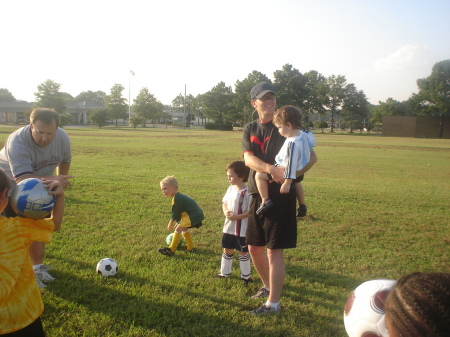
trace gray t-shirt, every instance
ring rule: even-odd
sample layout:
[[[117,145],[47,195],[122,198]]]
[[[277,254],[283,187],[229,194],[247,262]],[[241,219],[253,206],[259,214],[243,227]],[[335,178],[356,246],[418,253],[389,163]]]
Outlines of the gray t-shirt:
[[[3,148],[0,152],[0,166],[12,180],[13,188],[15,179],[28,175],[47,176],[53,176],[56,168],[61,163],[70,163],[72,158],[70,140],[66,132],[58,127],[54,140],[48,145],[44,147],[38,146],[32,138],[30,124],[13,132],[6,141]]]

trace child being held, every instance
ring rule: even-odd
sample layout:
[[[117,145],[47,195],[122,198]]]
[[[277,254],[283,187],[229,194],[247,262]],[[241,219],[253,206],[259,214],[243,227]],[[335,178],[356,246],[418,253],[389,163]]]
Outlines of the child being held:
[[[295,183],[296,192],[300,207],[304,206],[304,192],[301,183],[303,179],[303,175],[297,178],[295,174],[307,165],[310,159],[311,150],[315,145],[316,141],[314,135],[308,131],[305,132],[301,131],[302,119],[302,115],[299,109],[289,105],[281,108],[276,111],[274,117],[273,122],[277,127],[281,135],[286,138],[284,144],[275,158],[275,164],[283,173],[284,181],[280,188],[280,193],[289,193],[293,180]],[[268,187],[269,182],[273,179],[266,173],[256,172],[255,179],[262,201],[261,205],[256,212],[258,215],[263,214],[272,207],[273,203],[269,198]]]
[[[192,237],[189,228],[199,228],[202,224],[204,217],[203,211],[193,199],[185,195],[178,192],[178,183],[175,177],[169,176],[160,181],[161,192],[167,197],[172,198],[172,213],[169,223],[167,227],[168,231],[175,229],[172,241],[169,247],[158,248],[158,252],[164,255],[173,256],[183,235],[185,241],[189,252],[194,252],[194,247]]]
[[[239,258],[241,275],[241,279],[246,287],[252,280],[250,276],[251,270],[251,265],[250,256],[248,252],[248,246],[245,242],[245,237],[247,226],[247,220],[249,213],[249,208],[251,197],[248,193],[246,184],[249,174],[249,169],[243,161],[234,161],[226,167],[227,177],[230,184],[223,199],[222,209],[225,216],[225,221],[223,229],[222,242],[223,251],[222,255],[220,272],[215,278],[225,278],[231,275],[233,255],[235,249],[239,252]]]
[[[44,309],[39,289],[32,266],[29,254],[29,248],[33,241],[50,242],[54,231],[59,229],[61,225],[64,211],[64,189],[58,181],[43,179],[44,184],[48,187],[49,193],[56,196],[51,218],[37,220],[20,217],[7,218],[0,215],[0,278],[1,282],[0,291],[0,335],[7,334],[11,336],[28,336],[41,337],[45,335],[40,317]],[[4,171],[0,168],[0,212],[3,212],[8,203],[8,192],[10,188],[10,182]]]

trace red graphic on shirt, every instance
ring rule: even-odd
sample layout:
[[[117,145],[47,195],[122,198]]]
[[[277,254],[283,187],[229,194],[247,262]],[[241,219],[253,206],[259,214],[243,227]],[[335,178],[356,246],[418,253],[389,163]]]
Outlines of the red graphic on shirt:
[[[251,136],[250,139],[251,142],[259,145],[261,149],[263,155],[265,152],[265,144],[270,138],[271,137],[266,137],[264,141],[265,142],[261,142],[256,136]]]

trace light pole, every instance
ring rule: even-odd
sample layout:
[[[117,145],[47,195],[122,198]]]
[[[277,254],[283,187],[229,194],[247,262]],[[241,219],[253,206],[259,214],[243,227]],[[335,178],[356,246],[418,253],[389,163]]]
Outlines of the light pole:
[[[351,118],[350,123],[350,133],[353,133],[353,116],[352,118],[353,114],[353,105],[350,105]]]

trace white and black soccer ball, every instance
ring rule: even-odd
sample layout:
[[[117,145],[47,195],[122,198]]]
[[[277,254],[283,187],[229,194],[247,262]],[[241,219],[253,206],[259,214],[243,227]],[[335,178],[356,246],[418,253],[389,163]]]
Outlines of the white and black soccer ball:
[[[363,283],[354,290],[347,300],[344,311],[344,323],[346,331],[349,337],[388,337],[389,335],[386,325],[385,320],[384,303],[389,292],[396,283],[396,280],[386,279],[369,280]]]
[[[114,259],[110,258],[102,258],[98,263],[96,267],[96,272],[100,275],[104,277],[110,277],[116,275],[118,271],[118,265],[116,261]]]
[[[48,215],[53,209],[55,201],[55,196],[49,194],[47,189],[41,179],[35,178],[31,178],[20,181],[13,190],[10,199],[11,206],[18,216],[34,219],[42,219]]]
[[[170,233],[166,238],[166,242],[167,246],[170,246],[172,242],[174,234],[175,233]],[[179,249],[182,245],[184,241],[183,238],[184,237],[181,237],[177,248]]]

